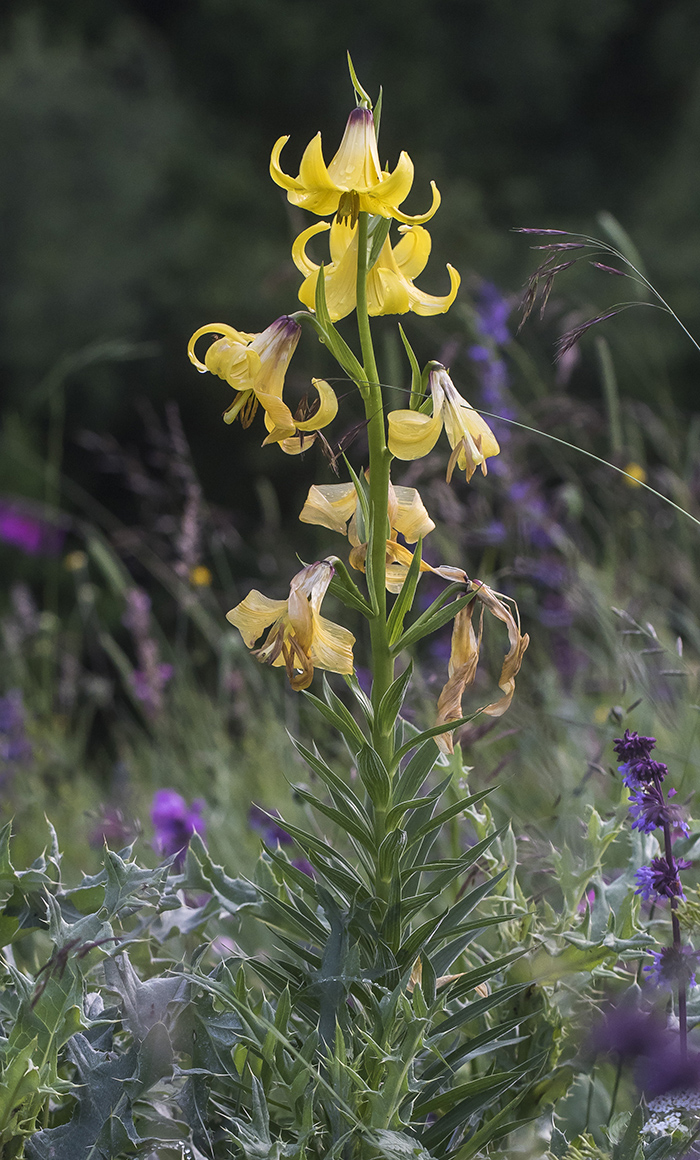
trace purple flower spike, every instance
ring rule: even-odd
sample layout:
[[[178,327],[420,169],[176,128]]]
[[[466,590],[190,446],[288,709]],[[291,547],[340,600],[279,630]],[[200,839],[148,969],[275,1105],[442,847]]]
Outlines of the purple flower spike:
[[[689,828],[682,816],[680,807],[664,799],[663,793],[655,784],[647,785],[634,790],[630,797],[629,813],[633,819],[632,828],[645,833],[650,833],[666,824],[688,836]],[[675,794],[675,790],[669,790],[668,798]]]
[[[648,979],[654,986],[672,988],[682,985],[693,987],[697,986],[695,973],[700,963],[700,953],[689,946],[678,949],[669,946],[656,953],[652,953],[653,963],[644,967]]]
[[[201,815],[205,803],[200,799],[196,799],[189,808],[183,797],[172,789],[163,789],[155,792],[151,810],[151,818],[155,832],[154,844],[159,853],[166,857],[177,855],[174,865],[177,870],[181,868],[189,841],[194,831],[204,836],[207,826]]]
[[[613,741],[613,747],[624,763],[636,762],[649,758],[651,751],[656,745],[656,739],[652,737],[645,737],[626,729],[623,738]]]
[[[691,863],[681,859],[672,859],[670,865],[665,857],[658,857],[653,859],[650,866],[641,867],[636,873],[635,878],[638,888],[634,893],[641,895],[644,901],[648,901],[653,897],[677,897],[685,901],[685,896],[678,875],[680,870],[689,868]]]

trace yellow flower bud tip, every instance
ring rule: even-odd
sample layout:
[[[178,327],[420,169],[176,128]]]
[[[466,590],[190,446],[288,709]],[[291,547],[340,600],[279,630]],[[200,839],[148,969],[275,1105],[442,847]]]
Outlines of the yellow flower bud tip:
[[[67,554],[63,560],[63,564],[66,570],[70,572],[79,572],[86,568],[88,562],[88,558],[85,552],[77,550]]]
[[[210,569],[204,565],[198,565],[190,570],[189,577],[190,583],[195,587],[207,587],[211,586],[213,579]]]
[[[626,474],[623,478],[625,483],[628,487],[635,488],[646,482],[647,474],[644,468],[638,463],[633,461],[627,464],[624,470]]]

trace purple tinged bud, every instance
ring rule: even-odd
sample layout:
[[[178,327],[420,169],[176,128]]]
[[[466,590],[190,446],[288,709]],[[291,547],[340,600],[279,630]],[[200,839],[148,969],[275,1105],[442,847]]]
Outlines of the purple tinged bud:
[[[645,737],[626,729],[623,738],[614,741],[613,746],[616,752],[624,763],[634,762],[649,758],[651,751],[656,746],[656,739],[652,737]]]

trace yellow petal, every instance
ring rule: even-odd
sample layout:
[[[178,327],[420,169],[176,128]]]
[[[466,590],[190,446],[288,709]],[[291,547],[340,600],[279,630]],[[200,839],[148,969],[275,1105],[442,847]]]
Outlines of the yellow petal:
[[[319,266],[311,261],[306,255],[305,246],[312,237],[320,233],[327,231],[331,228],[327,222],[321,222],[310,226],[299,234],[292,245],[292,258],[298,270],[307,277],[318,270]]]
[[[425,456],[432,450],[436,443],[443,425],[441,415],[437,414],[430,417],[419,412],[407,410],[398,410],[388,414],[388,444],[391,454],[402,460],[411,460]]]
[[[227,324],[209,324],[198,329],[189,340],[187,351],[191,362],[202,372],[206,372],[209,368],[196,357],[194,348],[199,338],[207,334],[228,338],[232,343],[247,346],[257,335],[238,331]]]
[[[310,656],[315,666],[321,669],[343,674],[349,674],[353,672],[353,654],[352,650],[355,640],[353,634],[343,627],[319,615],[314,620],[314,633]]]
[[[407,278],[412,280],[423,272],[430,256],[432,244],[431,236],[427,230],[420,226],[410,227],[403,225],[398,228],[402,236],[393,250],[394,258],[402,274]]]
[[[392,173],[384,171],[380,183],[361,198],[361,208],[384,217],[392,217],[404,220],[395,208],[404,201],[411,189],[414,175],[414,166],[408,154],[402,150],[396,167]]]
[[[244,600],[227,614],[227,620],[238,628],[247,647],[251,650],[255,643],[268,626],[276,622],[287,610],[287,601],[281,600],[273,600],[256,590],[251,590]]]
[[[396,511],[391,520],[391,525],[393,529],[404,537],[408,543],[415,543],[420,537],[424,537],[434,529],[435,525],[429,515],[417,490],[412,488],[398,486],[394,488],[396,503]]]
[[[381,258],[371,270],[367,279],[367,295],[368,311],[370,315],[405,314],[410,308],[409,285],[400,273],[382,264]]]
[[[344,535],[347,534],[347,523],[354,514],[357,501],[357,495],[354,484],[320,485],[312,485],[299,518],[301,522],[323,526]]]
[[[450,292],[444,296],[434,296],[420,290],[412,285],[409,292],[410,306],[411,311],[421,316],[431,316],[441,313],[445,313],[452,305],[456,297],[461,281],[461,277],[454,267],[448,264],[447,269],[449,274],[451,286]]]
[[[442,199],[434,181],[431,181],[432,197],[432,203],[430,208],[426,213],[415,215],[407,215],[395,208],[390,190],[385,186],[376,191],[376,196],[367,199],[377,205],[371,212],[380,213],[384,216],[390,216],[402,223],[410,225],[419,225],[431,219],[439,207]],[[396,198],[397,203],[403,200],[405,196]]]
[[[326,177],[342,190],[354,190],[361,192],[376,187],[382,180],[381,165],[379,159],[373,115],[369,109],[358,107],[350,113],[339,149],[328,166]],[[305,181],[305,177],[300,170],[300,178]]]
[[[289,139],[288,135],[279,138],[275,144],[272,151],[270,163],[270,174],[273,180],[277,184],[288,191],[303,192],[303,187],[298,180],[294,180],[281,170],[279,162],[282,149]]]
[[[301,433],[297,436],[281,439],[278,443],[278,447],[285,453],[291,455],[298,455],[308,450],[317,438],[317,434],[314,432],[310,433]]]
[[[338,409],[337,398],[333,389],[325,380],[317,379],[312,379],[312,384],[317,390],[319,397],[319,403],[318,410],[310,419],[301,421],[295,419],[296,429],[303,432],[317,431],[328,425],[336,416]]]

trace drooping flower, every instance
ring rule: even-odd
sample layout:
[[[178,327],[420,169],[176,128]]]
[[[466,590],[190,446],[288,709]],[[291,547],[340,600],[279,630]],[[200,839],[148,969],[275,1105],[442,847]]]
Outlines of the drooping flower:
[[[299,323],[284,315],[258,335],[241,332],[226,324],[209,324],[198,329],[192,336],[188,345],[188,357],[201,373],[210,372],[225,380],[236,391],[236,396],[223,415],[224,421],[230,424],[239,416],[243,427],[249,427],[260,404],[275,426],[294,432],[294,423],[290,410],[282,400],[284,378],[301,333]],[[203,364],[195,355],[195,345],[200,338],[208,334],[218,336],[208,349]]]
[[[408,216],[398,209],[410,192],[413,181],[413,162],[403,151],[393,172],[381,170],[373,115],[370,109],[359,107],[350,113],[340,147],[327,167],[323,155],[321,133],[317,134],[305,149],[296,180],[280,169],[280,154],[289,137],[279,137],[272,151],[269,171],[274,182],[286,190],[289,202],[323,217],[338,213],[338,218],[356,221],[358,213],[363,211],[386,218],[390,217],[409,225],[420,224],[430,219],[440,205],[440,194],[432,181],[432,204],[429,211],[420,215]]]
[[[201,799],[194,800],[189,808],[184,798],[174,790],[169,788],[157,791],[154,796],[151,809],[151,818],[155,833],[154,843],[160,854],[166,857],[176,855],[174,866],[179,869],[182,865],[188,844],[194,831],[204,836],[207,827],[202,815],[204,803]]]
[[[500,447],[488,424],[457,391],[445,367],[435,362],[429,374],[429,387],[432,397],[432,416],[411,410],[397,410],[388,415],[388,445],[392,454],[401,460],[411,460],[425,456],[433,449],[444,426],[452,450],[447,471],[447,482],[451,480],[455,465],[465,473],[468,482],[479,465],[483,474],[487,472],[486,459],[499,453]]]
[[[496,701],[478,710],[488,716],[499,717],[509,708],[515,688],[515,678],[520,669],[523,656],[529,644],[529,635],[521,633],[516,606],[515,616],[493,590],[479,581],[473,580],[471,586],[476,598],[457,613],[453,630],[447,682],[443,688],[438,701],[437,726],[463,718],[462,701],[465,690],[474,682],[481,646],[484,610],[488,611],[507,626],[510,648],[504,659],[498,683],[503,695]],[[453,751],[452,732],[446,732],[434,738],[439,748],[447,754]],[[474,630],[473,619],[478,605],[481,613],[478,633]]]
[[[260,661],[277,667],[285,665],[292,689],[305,690],[311,684],[315,667],[343,674],[353,672],[352,648],[355,638],[348,630],[320,616],[320,607],[334,572],[332,561],[327,559],[304,568],[292,579],[288,600],[273,600],[253,589],[244,600],[227,614],[227,619],[238,628],[246,645]],[[268,632],[263,645],[254,650],[255,643],[268,627]]]
[[[459,273],[448,263],[451,291],[443,297],[434,296],[420,290],[412,283],[423,271],[429,258],[432,243],[428,231],[420,226],[402,226],[398,228],[403,236],[394,248],[387,237],[377,260],[369,272],[367,280],[367,307],[370,315],[402,314],[411,311],[424,317],[446,312],[454,302],[460,283]],[[331,319],[336,322],[355,310],[358,254],[358,228],[335,219],[331,225],[325,222],[315,224],[305,230],[297,237],[292,248],[292,257],[298,269],[305,277],[299,292],[299,300],[310,309],[314,309],[317,279],[320,267],[308,258],[305,247],[312,236],[330,230],[329,240],[331,263],[324,267],[326,301]]]

